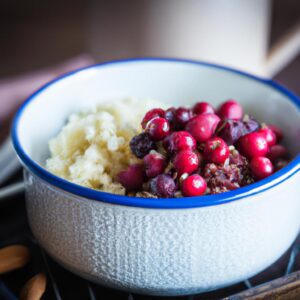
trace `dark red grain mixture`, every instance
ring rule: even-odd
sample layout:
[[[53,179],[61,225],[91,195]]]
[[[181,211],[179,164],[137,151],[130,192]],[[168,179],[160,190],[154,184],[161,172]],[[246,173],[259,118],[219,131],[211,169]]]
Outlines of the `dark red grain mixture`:
[[[287,164],[289,160],[287,149],[279,143],[283,138],[283,134],[280,128],[272,124],[261,124],[252,117],[245,114],[241,105],[234,100],[228,100],[215,109],[212,105],[206,102],[198,102],[192,108],[180,107],[172,107],[166,110],[156,108],[148,111],[141,122],[143,132],[131,139],[130,146],[132,153],[141,160],[141,164],[135,164],[120,172],[117,179],[126,189],[128,195],[132,196],[154,198],[160,197],[165,198],[198,196],[208,194],[216,194],[236,189],[260,180],[269,176]]]

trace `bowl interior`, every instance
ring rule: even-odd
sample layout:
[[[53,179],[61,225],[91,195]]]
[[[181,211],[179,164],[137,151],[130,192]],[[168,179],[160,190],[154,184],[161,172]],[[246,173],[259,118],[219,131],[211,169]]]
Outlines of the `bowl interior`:
[[[75,73],[58,80],[54,83],[49,85],[32,96],[32,100],[27,103],[19,113],[16,131],[21,147],[29,157],[42,166],[49,155],[48,148],[48,141],[58,133],[66,121],[68,115],[74,112],[90,108],[101,102],[121,99],[129,97],[136,97],[140,99],[151,98],[176,105],[190,105],[198,101],[207,101],[212,103],[216,106],[221,102],[230,98],[238,100],[243,106],[246,112],[252,114],[260,121],[277,124],[282,128],[285,134],[285,142],[294,156],[300,152],[300,116],[299,105],[292,101],[289,96],[272,85],[267,81],[259,81],[255,78],[222,68],[209,65],[190,62],[153,59],[155,60],[141,60],[113,63],[95,66]]]

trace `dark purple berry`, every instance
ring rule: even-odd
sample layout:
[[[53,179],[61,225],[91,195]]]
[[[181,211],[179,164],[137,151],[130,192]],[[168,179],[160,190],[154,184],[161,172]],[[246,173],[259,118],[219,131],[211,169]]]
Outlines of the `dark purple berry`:
[[[222,122],[217,130],[217,135],[223,139],[227,144],[227,145],[231,145],[235,143],[243,134],[244,130],[244,125],[242,121],[234,120],[227,120]]]
[[[248,118],[250,119],[246,121],[234,120],[226,120],[220,123],[220,124],[217,131],[217,135],[223,139],[228,145],[232,145],[241,137],[247,134],[257,130],[259,127],[259,123],[255,120],[252,118]]]
[[[168,198],[173,197],[176,189],[176,185],[172,177],[168,175],[164,174],[161,174],[151,180],[150,181],[150,192],[159,197]]]
[[[245,135],[253,132],[258,130],[260,128],[260,124],[252,117],[250,115],[249,119],[243,121],[244,128],[243,131],[243,135]]]
[[[165,119],[171,124],[173,124],[175,121],[175,117],[176,109],[175,107],[172,107],[168,108],[165,112]]]
[[[133,154],[137,157],[141,159],[142,158],[146,155],[152,150],[156,148],[155,142],[151,139],[150,135],[146,132],[144,132],[140,134],[133,137],[130,142],[130,147]]]
[[[184,127],[185,125],[193,116],[192,110],[182,107],[180,107],[176,109],[175,114],[175,123],[180,127]]]

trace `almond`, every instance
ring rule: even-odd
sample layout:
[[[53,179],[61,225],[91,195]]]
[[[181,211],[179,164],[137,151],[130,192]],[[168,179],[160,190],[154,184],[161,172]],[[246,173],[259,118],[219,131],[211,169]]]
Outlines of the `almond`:
[[[37,300],[41,299],[41,298],[44,293],[46,289],[46,278],[45,274],[41,273],[38,273],[38,274],[32,277],[25,285],[22,289],[20,295],[20,300]]]
[[[1,249],[0,250],[0,274],[3,274],[14,270],[22,267],[26,265],[30,259],[30,253],[29,249],[25,246],[21,245],[11,245],[13,246],[8,246]]]

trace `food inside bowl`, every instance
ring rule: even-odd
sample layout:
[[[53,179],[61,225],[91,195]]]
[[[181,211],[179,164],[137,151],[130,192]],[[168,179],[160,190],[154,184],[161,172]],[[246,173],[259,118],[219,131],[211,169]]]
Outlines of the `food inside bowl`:
[[[185,197],[219,193],[236,189],[267,177],[287,164],[289,160],[287,149],[283,145],[279,144],[283,137],[282,131],[275,125],[260,123],[252,116],[245,114],[241,105],[236,100],[229,100],[223,103],[216,109],[208,102],[198,102],[192,108],[182,107],[171,107],[166,109],[164,104],[154,101],[123,100],[118,102],[100,105],[93,110],[72,115],[57,137],[50,141],[50,149],[51,155],[46,164],[49,171],[72,182],[88,187],[117,194],[155,198]]]

